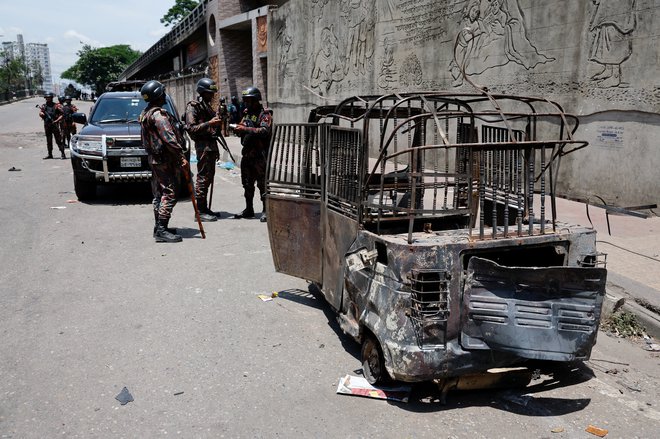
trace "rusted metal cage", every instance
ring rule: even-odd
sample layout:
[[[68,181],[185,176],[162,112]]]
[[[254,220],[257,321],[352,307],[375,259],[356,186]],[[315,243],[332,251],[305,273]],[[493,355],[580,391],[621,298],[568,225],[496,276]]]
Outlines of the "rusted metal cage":
[[[554,191],[560,156],[586,146],[586,142],[573,140],[572,135],[578,127],[578,118],[565,114],[558,104],[540,98],[485,94],[417,93],[350,98],[335,107],[322,109],[313,113],[316,123],[278,126],[275,131],[273,160],[277,175],[269,175],[270,192],[286,188],[286,182],[296,178],[297,191],[319,194],[320,168],[327,165],[328,205],[358,220],[362,226],[379,234],[407,232],[411,244],[414,231],[468,228],[471,239],[493,239],[546,233],[549,228],[554,230],[556,217]],[[307,166],[309,160],[316,160],[315,168]],[[319,147],[322,140],[326,148]]]

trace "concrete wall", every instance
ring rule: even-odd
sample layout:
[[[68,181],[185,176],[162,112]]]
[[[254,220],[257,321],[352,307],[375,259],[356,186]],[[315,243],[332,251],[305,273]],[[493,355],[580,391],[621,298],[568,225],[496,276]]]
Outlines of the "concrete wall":
[[[657,73],[660,33],[660,0],[445,0],[291,0],[270,13],[269,28],[269,104],[275,111],[275,122],[304,121],[311,106],[337,103],[343,98],[358,94],[384,94],[401,91],[450,89],[472,91],[471,81],[494,92],[547,97],[558,102],[582,120],[576,137],[590,141],[590,147],[563,158],[559,192],[574,197],[602,196],[608,203],[627,206],[660,202],[660,186],[657,169],[660,161],[656,139],[660,138],[660,84]]]

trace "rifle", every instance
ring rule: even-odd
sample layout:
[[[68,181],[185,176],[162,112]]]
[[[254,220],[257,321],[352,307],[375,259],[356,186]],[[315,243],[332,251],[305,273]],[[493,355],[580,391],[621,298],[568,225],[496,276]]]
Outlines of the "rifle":
[[[219,131],[214,137],[213,135],[213,137],[220,146],[228,153],[230,158],[232,162],[236,164],[236,161],[229,148],[225,139]]]
[[[195,213],[195,216],[198,223],[200,232],[203,240],[205,237],[205,232],[201,220],[196,200],[194,192],[191,178],[190,174],[189,165],[187,166],[183,166],[182,169],[188,186],[188,190],[191,195],[191,199]]]
[[[44,110],[44,120],[49,123],[52,123],[53,121],[52,117],[47,113]],[[41,106],[37,104],[35,107],[40,109],[41,112]]]

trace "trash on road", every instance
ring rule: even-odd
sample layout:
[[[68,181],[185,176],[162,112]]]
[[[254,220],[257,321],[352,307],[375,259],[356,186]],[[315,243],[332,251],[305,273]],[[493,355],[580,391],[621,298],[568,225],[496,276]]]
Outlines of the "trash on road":
[[[7,170],[10,171],[15,171],[17,172],[22,170],[19,168],[17,168],[13,166]]]
[[[65,209],[66,209],[66,206],[51,206],[50,209],[60,210]]]
[[[608,434],[608,430],[591,425],[587,425],[589,426],[584,430],[590,433],[599,437],[604,437]]]
[[[78,200],[72,199],[68,199],[70,200],[65,201],[70,204],[77,203],[78,203]]]
[[[566,430],[562,427],[556,427],[552,429],[551,428],[551,433],[561,433],[565,431]]]
[[[229,161],[225,162],[219,162],[217,166],[223,169],[229,170],[233,170],[236,166],[233,162]]]
[[[117,400],[122,404],[120,405],[125,405],[130,402],[133,402],[134,400],[133,396],[130,393],[126,387],[123,387],[122,391],[114,398]]]
[[[184,394],[184,391],[179,391],[181,392],[177,392],[172,395],[174,396],[178,396]]]
[[[265,302],[274,300],[273,299],[273,297],[263,294],[258,294],[257,297],[263,301]]]
[[[411,386],[372,386],[365,378],[347,375],[342,378],[340,378],[336,393],[341,394],[396,401],[407,403],[411,390]]]
[[[648,343],[647,341],[647,345],[644,349],[648,351],[660,351],[660,344],[654,343]]]

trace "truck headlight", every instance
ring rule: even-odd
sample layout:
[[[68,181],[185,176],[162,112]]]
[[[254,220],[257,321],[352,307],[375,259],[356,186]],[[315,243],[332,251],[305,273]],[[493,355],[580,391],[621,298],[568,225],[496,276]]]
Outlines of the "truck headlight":
[[[96,136],[74,136],[71,141],[71,147],[74,151],[74,152],[87,154],[100,155],[102,152],[102,141],[100,137]]]

